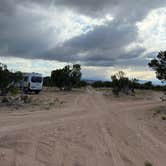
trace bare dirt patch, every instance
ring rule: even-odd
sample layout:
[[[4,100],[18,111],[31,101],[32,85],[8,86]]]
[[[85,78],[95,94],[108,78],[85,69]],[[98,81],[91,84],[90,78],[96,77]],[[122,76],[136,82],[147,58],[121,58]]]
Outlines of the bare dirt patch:
[[[89,87],[87,89],[75,90],[72,92],[61,92],[55,89],[45,89],[40,95],[31,95],[32,99],[31,103],[16,110],[11,112],[11,107],[0,107],[0,166],[86,166],[137,166],[144,165],[147,160],[155,166],[165,166],[166,160],[165,153],[166,155],[166,122],[159,118],[153,118],[153,108],[166,108],[166,103],[159,101],[160,93],[156,92],[138,92],[138,96],[116,98],[104,89],[95,90]]]

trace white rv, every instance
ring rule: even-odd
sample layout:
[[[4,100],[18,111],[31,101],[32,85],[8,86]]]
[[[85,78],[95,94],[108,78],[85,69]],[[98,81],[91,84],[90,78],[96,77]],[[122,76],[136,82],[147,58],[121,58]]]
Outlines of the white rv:
[[[26,73],[24,74],[23,75],[23,88],[25,92],[35,92],[37,94],[42,90],[43,84],[43,78],[41,74],[37,73]]]

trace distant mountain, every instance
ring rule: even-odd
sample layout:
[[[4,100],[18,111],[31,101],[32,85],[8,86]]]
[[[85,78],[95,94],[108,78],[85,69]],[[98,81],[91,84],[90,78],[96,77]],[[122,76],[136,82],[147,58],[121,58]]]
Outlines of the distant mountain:
[[[153,85],[166,85],[166,83],[161,83],[161,81],[156,79],[157,80],[139,80],[138,83],[143,84],[147,82],[151,81]],[[92,84],[97,81],[103,81],[103,82],[107,80],[92,79],[83,79],[84,82],[85,80],[88,84]],[[110,81],[112,80],[108,80],[106,81]]]
[[[82,80],[89,84],[92,84],[98,80],[92,80],[84,79]]]
[[[156,79],[157,80],[139,80],[138,82],[141,84],[143,84],[147,82],[151,81],[153,85],[166,85],[166,83],[162,83],[161,81]]]

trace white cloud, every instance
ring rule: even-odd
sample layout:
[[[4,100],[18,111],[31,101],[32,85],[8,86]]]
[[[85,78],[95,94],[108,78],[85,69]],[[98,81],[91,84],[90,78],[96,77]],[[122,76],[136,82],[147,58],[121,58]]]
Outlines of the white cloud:
[[[47,75],[50,74],[51,70],[62,67],[67,64],[68,61],[77,62],[87,65],[100,66],[102,67],[89,67],[83,66],[83,77],[109,79],[111,74],[116,72],[118,70],[123,70],[131,77],[136,77],[140,79],[149,79],[154,78],[154,73],[147,67],[143,67],[147,65],[147,53],[150,52],[164,50],[166,45],[166,8],[157,8],[166,5],[165,0],[146,1],[142,0],[138,1],[130,0],[126,0],[123,2],[120,0],[115,1],[107,0],[102,1],[100,0],[87,0],[83,1],[75,0],[71,1],[67,0],[52,0],[48,1],[42,0],[24,0],[26,1],[19,0],[15,1],[11,0],[0,0],[0,56],[7,56],[5,57],[0,57],[0,62],[8,64],[10,68],[27,72],[41,72]],[[41,60],[37,60],[33,58],[53,59],[54,60],[64,61],[67,63],[61,63],[57,61]],[[8,57],[10,56],[21,57],[26,59]],[[115,67],[103,67],[102,66],[109,66],[119,65]],[[137,23],[137,27],[135,25],[138,20],[142,22]],[[132,67],[130,66],[140,66],[140,68]],[[144,52],[144,47],[148,51]],[[138,27],[138,37],[137,34],[137,29]]]
[[[117,66],[113,67],[83,67],[83,71],[84,75],[83,75],[84,77],[89,79],[91,78],[95,78],[103,80],[110,80],[111,76],[119,71],[124,71],[127,77],[129,77],[131,79],[136,78],[140,80],[154,80],[155,76],[155,75],[154,71],[152,71],[147,67],[142,68],[136,67],[122,67]]]
[[[42,6],[37,6],[39,5],[31,4],[33,5],[28,7],[26,6],[19,6],[18,11],[21,12],[25,13],[30,14],[35,17],[40,17],[40,19],[42,19],[40,26],[41,30],[46,31],[50,31],[52,32],[52,36],[51,36],[54,47],[56,43],[61,43],[74,37],[78,36],[91,30],[96,26],[103,25],[113,20],[113,17],[110,15],[106,15],[102,18],[98,19],[96,17],[96,19],[83,15],[78,14],[71,10],[66,8],[57,8],[54,6],[50,6],[49,9]]]
[[[139,39],[144,47],[146,48],[148,52],[154,52],[158,51],[165,50],[166,46],[166,8],[161,8],[151,11],[143,21],[138,23],[137,25],[138,27]]]
[[[8,66],[10,70],[16,71],[29,72],[35,72],[42,73],[44,75],[50,75],[51,71],[55,69],[62,68],[66,65],[68,65],[68,63],[64,63],[56,61],[52,61],[36,59],[25,59],[21,58],[7,57],[9,58],[4,57],[0,57],[0,61]]]
[[[110,80],[111,75],[117,73],[115,72],[123,70],[129,78],[136,78],[142,80],[142,79],[147,80],[151,80],[153,79],[155,75],[153,71],[151,71],[147,68],[126,67],[121,67],[117,66],[113,67],[96,67],[88,66],[90,67],[84,66],[82,66],[83,78],[88,79],[95,79]],[[36,72],[41,73],[46,76],[49,75],[50,75],[51,71],[59,68],[63,68],[66,65],[72,65],[69,63],[64,63],[56,61],[49,61],[36,59],[32,60],[33,59],[27,59],[10,57],[6,58],[7,57],[0,57],[0,62],[1,62],[8,65],[10,69],[14,71],[31,72]]]

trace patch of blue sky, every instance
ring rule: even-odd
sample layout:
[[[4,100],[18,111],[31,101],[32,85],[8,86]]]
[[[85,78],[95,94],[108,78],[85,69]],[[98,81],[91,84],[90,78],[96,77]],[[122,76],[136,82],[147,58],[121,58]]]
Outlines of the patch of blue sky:
[[[20,64],[9,63],[11,64],[7,64],[9,70],[16,71],[18,71],[20,66],[18,65]]]
[[[73,21],[81,25],[82,28],[81,29],[83,33],[85,33],[92,30],[93,28],[93,26],[87,23],[84,19],[79,16],[75,16],[71,19],[75,20]]]
[[[86,25],[82,27],[82,31],[85,33],[92,30],[93,29],[92,26],[88,25]]]
[[[74,21],[75,22],[80,23],[78,24],[84,25],[85,23],[83,19],[81,17],[77,16],[73,16],[72,18]]]

